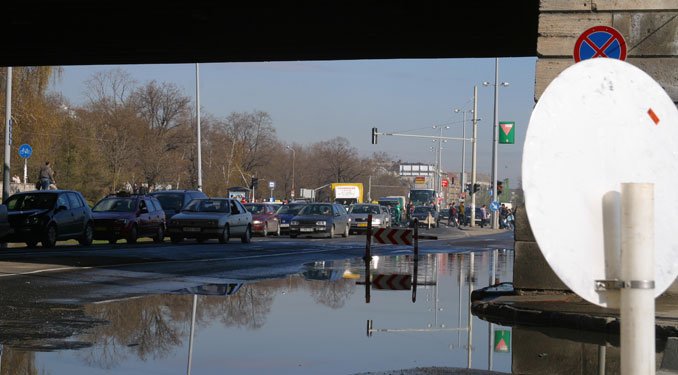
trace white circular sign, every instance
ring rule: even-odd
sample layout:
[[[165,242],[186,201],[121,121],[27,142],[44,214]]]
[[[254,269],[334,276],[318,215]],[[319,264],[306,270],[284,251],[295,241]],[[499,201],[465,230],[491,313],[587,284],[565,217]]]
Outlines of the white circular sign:
[[[618,307],[617,294],[596,290],[594,280],[611,280],[618,275],[619,259],[613,250],[618,248],[618,227],[615,203],[619,199],[622,183],[654,183],[655,241],[655,295],[660,295],[672,284],[678,274],[678,239],[676,232],[678,216],[678,111],[675,104],[658,83],[643,71],[626,62],[616,59],[598,58],[582,61],[564,70],[544,91],[532,114],[526,136],[523,156],[522,173],[526,212],[536,240],[544,256],[559,278],[574,292],[588,301],[604,307]]]

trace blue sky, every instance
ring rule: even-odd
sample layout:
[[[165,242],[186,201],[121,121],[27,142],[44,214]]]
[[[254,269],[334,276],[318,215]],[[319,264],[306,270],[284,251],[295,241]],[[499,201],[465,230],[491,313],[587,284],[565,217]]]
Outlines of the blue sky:
[[[431,150],[433,140],[381,135],[377,145],[371,145],[371,127],[377,127],[379,131],[427,135],[438,135],[433,125],[448,125],[451,129],[443,131],[445,136],[462,137],[462,113],[454,113],[454,108],[472,110],[473,85],[478,85],[478,117],[482,119],[478,125],[478,173],[490,174],[491,163],[494,86],[483,86],[483,80],[494,84],[495,59],[416,59],[239,63],[203,63],[199,64],[201,113],[226,118],[230,113],[259,110],[270,113],[280,141],[307,144],[340,136],[347,138],[363,156],[381,150],[394,158],[409,162],[435,163],[436,153]],[[499,145],[498,178],[511,178],[511,186],[520,179],[523,142],[533,105],[536,57],[524,58],[503,58],[499,60],[499,80],[510,84],[499,89],[499,120],[516,122],[516,143],[512,145]],[[171,64],[167,65],[66,66],[60,81],[53,84],[51,90],[62,94],[76,105],[84,103],[84,81],[96,73],[120,67],[141,84],[152,80],[175,83],[186,95],[195,99],[195,64]],[[442,158],[443,170],[461,171],[461,140],[443,143]],[[471,142],[467,146],[466,171],[471,169]],[[470,113],[467,117],[467,137],[471,136]]]

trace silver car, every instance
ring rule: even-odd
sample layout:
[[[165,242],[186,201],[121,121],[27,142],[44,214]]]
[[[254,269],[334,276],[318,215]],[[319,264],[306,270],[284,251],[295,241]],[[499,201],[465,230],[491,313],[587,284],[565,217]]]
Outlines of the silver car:
[[[358,232],[365,231],[368,227],[368,216],[372,214],[372,228],[385,228],[390,227],[390,213],[378,204],[364,203],[352,205],[349,209],[349,216],[351,219],[351,232]]]
[[[249,243],[252,235],[252,216],[238,200],[226,198],[201,198],[194,199],[182,208],[181,212],[175,215],[168,221],[166,233],[170,236],[172,242],[177,243],[186,238],[194,238],[199,242],[203,242],[211,238],[216,238],[221,243],[226,243],[231,238],[240,238],[242,243]]]

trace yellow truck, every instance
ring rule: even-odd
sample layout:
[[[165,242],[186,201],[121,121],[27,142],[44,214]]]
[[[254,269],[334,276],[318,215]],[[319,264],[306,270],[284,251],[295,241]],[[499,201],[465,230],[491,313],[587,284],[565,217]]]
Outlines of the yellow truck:
[[[331,183],[332,198],[333,202],[346,206],[357,203],[363,203],[363,183]]]

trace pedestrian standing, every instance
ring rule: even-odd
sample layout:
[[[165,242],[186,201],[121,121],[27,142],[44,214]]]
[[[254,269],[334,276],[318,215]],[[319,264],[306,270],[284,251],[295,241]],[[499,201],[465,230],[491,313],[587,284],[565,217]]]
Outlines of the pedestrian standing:
[[[54,178],[54,172],[50,165],[50,161],[46,161],[44,165],[40,169],[38,178],[39,184],[39,190],[48,190],[51,185],[56,185],[56,182]]]
[[[458,215],[459,219],[459,223],[460,227],[464,225],[467,225],[466,220],[465,213],[465,209],[464,202],[460,202],[459,206]]]

